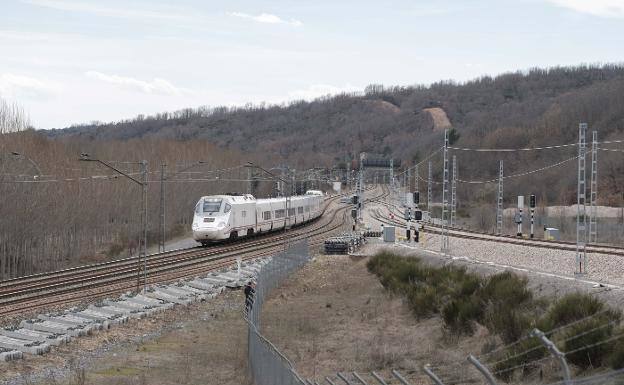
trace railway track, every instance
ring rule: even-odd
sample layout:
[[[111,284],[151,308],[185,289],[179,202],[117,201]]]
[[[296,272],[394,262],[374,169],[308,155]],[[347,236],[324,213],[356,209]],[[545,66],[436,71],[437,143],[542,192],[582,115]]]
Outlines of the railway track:
[[[571,242],[536,239],[517,238],[509,235],[499,235],[458,228],[449,228],[449,236],[466,239],[528,246],[569,251],[576,251],[576,244]],[[586,246],[586,252],[591,253],[624,256],[624,247],[596,244],[591,244]],[[391,218],[378,212],[371,212],[372,217],[382,223],[399,227],[405,227],[405,222]],[[398,212],[399,208],[397,205],[383,201],[377,202],[387,207],[389,212],[398,217],[402,217],[403,214]],[[424,224],[423,229],[427,233],[438,234],[442,233],[442,226],[430,224]]]
[[[138,256],[119,260],[19,278],[0,283],[0,316],[23,313],[38,308],[78,302],[85,300],[94,300],[136,288],[137,274],[142,272],[138,262]],[[272,234],[244,242],[215,246],[209,249],[201,248],[182,249],[164,253],[149,255],[146,260],[148,273],[147,284],[167,282],[220,269],[229,266],[239,257],[246,259],[272,254],[281,249],[288,242],[308,238],[311,245],[321,244],[324,236],[340,228],[346,221],[347,206],[330,207],[340,197],[335,197],[325,202],[323,214],[312,223],[284,232]],[[384,198],[388,194],[385,190],[371,198],[375,200]]]

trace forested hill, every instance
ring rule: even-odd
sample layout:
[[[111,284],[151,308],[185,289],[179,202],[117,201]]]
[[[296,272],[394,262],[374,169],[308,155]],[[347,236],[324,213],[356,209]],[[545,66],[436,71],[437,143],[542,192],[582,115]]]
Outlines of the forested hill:
[[[125,139],[141,137],[163,137],[181,140],[206,139],[221,146],[274,155],[274,160],[290,162],[299,166],[328,166],[363,151],[389,154],[408,162],[424,157],[430,150],[442,144],[442,129],[449,124],[460,134],[458,144],[465,146],[482,146],[515,147],[537,144],[571,143],[577,140],[577,128],[580,121],[587,121],[591,129],[598,129],[602,139],[624,131],[624,65],[561,67],[504,74],[493,78],[485,76],[465,83],[441,82],[426,86],[386,87],[371,85],[361,94],[347,94],[323,98],[309,102],[296,102],[281,106],[250,106],[239,108],[197,108],[106,124],[81,125],[47,132],[52,136],[72,135],[95,139]]]

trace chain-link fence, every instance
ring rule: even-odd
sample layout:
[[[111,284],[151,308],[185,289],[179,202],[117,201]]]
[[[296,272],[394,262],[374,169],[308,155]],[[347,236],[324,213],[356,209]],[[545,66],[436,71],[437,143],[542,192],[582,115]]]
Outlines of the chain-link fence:
[[[251,376],[256,385],[305,385],[305,383],[297,373],[288,358],[260,333],[260,316],[263,304],[270,291],[279,285],[293,272],[305,264],[310,258],[307,241],[304,240],[291,246],[285,251],[274,256],[262,269],[257,278],[253,302],[247,312],[248,334],[248,364]]]

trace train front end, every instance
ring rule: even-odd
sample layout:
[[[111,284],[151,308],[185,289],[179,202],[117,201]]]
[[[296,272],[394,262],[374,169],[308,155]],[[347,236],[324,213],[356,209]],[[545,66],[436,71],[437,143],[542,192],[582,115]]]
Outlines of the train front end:
[[[231,205],[227,203],[226,198],[222,196],[208,196],[200,198],[196,206],[192,225],[193,237],[196,241],[205,245],[211,242],[223,240],[229,238],[230,234],[230,211]]]

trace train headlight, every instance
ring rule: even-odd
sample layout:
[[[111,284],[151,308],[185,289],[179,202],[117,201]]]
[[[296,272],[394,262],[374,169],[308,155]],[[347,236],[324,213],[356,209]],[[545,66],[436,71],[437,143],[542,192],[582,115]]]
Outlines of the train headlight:
[[[225,227],[226,223],[224,222],[219,222],[218,225],[219,228],[221,228]]]
[[[192,225],[192,229],[195,230],[199,227],[198,224],[194,223]]]

